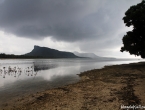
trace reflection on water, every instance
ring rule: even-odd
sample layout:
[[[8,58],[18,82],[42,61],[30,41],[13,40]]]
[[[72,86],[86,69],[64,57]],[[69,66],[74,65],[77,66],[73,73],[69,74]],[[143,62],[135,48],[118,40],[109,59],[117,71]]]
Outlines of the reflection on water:
[[[93,69],[97,68],[101,68],[106,65],[118,64],[134,62],[139,62],[137,61],[100,61],[92,59],[9,59],[5,60],[0,60],[0,102],[9,98],[18,96],[26,94],[32,93],[43,90],[68,84],[76,82],[79,80],[79,76],[75,74],[78,74],[84,71]]]
[[[34,66],[34,71],[46,70],[54,68],[58,67],[57,66],[57,64],[49,63],[51,62],[33,62]]]
[[[103,67],[104,65],[117,64],[134,62],[138,62],[136,61],[100,61],[92,59],[13,59],[8,60],[0,60],[0,87],[5,87],[5,85],[11,84],[15,82],[22,81],[26,81],[29,79],[37,80],[34,78],[38,77],[37,78],[41,77],[43,82],[44,80],[51,81],[56,81],[55,77],[65,77],[67,76],[76,77],[76,79],[79,79],[77,75],[75,74],[79,74],[81,72],[92,69],[99,68]],[[65,79],[67,79],[66,77]],[[38,85],[39,87],[39,84]]]

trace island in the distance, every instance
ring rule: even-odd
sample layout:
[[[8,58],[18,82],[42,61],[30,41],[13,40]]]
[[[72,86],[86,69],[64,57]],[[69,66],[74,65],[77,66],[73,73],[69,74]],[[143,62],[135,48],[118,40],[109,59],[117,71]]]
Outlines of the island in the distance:
[[[21,55],[8,54],[2,53],[0,54],[0,58],[81,58],[75,55],[75,54],[70,52],[62,51],[57,50],[46,47],[42,47],[35,45],[33,50],[31,52]]]
[[[30,52],[26,54],[23,55],[26,56],[32,56],[36,57],[49,58],[79,58],[79,57],[70,52],[61,51],[53,49],[50,48],[37,46],[35,45],[33,50]]]
[[[102,57],[98,56],[93,53],[80,53],[76,52],[72,53],[72,52],[61,51],[54,49],[46,47],[42,47],[35,45],[33,50],[31,52],[24,54],[20,55],[8,54],[2,53],[0,54],[0,58],[91,58],[95,59],[108,60],[113,60],[116,58]]]

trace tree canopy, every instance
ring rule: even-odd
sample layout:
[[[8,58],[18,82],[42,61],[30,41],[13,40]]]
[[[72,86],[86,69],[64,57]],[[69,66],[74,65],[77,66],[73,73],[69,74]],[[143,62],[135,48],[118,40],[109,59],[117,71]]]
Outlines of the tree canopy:
[[[125,25],[129,27],[132,26],[133,28],[133,30],[128,32],[124,36],[122,40],[124,45],[125,46],[121,47],[121,52],[126,51],[130,53],[131,55],[133,54],[138,56],[142,56],[140,57],[145,58],[145,1],[143,0],[142,1],[142,2],[136,5],[132,6],[125,12],[125,16],[123,18]]]

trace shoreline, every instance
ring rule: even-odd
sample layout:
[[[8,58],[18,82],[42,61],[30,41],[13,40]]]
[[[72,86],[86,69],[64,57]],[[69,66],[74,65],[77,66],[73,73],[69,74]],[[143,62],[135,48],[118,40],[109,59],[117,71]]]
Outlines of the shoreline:
[[[129,106],[130,105],[140,105],[145,106],[145,87],[144,89],[145,81],[145,62],[141,62],[137,63],[125,64],[117,65],[105,66],[104,68],[100,69],[89,70],[79,74],[80,78],[80,81],[76,83],[67,85],[65,86],[47,90],[40,92],[15,99],[11,100],[10,101],[3,104],[1,108],[5,110],[11,110],[11,109],[15,110],[19,109],[20,110],[48,110],[53,109],[62,110],[60,109],[67,110],[71,110],[69,109],[76,110],[108,110],[117,110],[121,109],[121,105]]]

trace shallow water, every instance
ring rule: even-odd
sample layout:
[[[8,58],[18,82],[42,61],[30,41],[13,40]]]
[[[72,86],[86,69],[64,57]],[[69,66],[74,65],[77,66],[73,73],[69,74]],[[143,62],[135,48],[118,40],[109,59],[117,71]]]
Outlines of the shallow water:
[[[4,101],[13,97],[21,96],[27,94],[29,94],[44,90],[69,84],[76,82],[79,80],[79,76],[76,74],[79,74],[84,71],[88,70],[101,68],[105,66],[105,65],[122,64],[130,63],[135,62],[139,62],[139,60],[131,60],[125,61],[121,60],[111,61],[100,61],[96,59],[6,59],[4,60],[0,60],[0,101]]]

